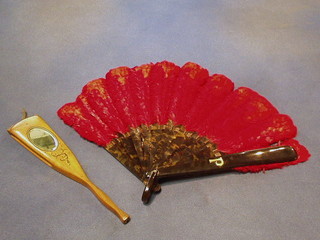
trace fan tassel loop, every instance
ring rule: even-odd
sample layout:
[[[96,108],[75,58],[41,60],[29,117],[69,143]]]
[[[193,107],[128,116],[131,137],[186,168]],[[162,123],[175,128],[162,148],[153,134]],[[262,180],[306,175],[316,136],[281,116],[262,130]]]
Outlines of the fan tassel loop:
[[[159,172],[158,170],[154,170],[149,173],[151,174],[148,174],[148,180],[145,184],[145,187],[142,196],[142,200],[144,204],[148,204],[153,193],[155,192],[159,192],[161,191],[161,187],[159,183],[158,182],[158,176]]]

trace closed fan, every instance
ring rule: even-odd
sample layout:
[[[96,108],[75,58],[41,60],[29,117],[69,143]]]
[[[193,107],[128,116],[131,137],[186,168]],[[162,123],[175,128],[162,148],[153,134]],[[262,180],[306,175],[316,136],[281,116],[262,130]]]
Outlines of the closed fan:
[[[103,147],[107,150],[145,184],[145,189],[143,195],[143,201],[148,202],[152,192],[160,190],[159,180],[179,177],[200,175],[233,170],[244,172],[255,172],[268,170],[302,162],[307,160],[309,156],[307,149],[294,139],[298,131],[289,116],[280,113],[268,100],[249,88],[243,87],[234,90],[234,83],[224,75],[218,74],[209,75],[208,71],[195,63],[186,63],[182,68],[170,62],[165,61],[154,64],[147,64],[133,68],[125,67],[120,67],[110,70],[105,77],[91,81],[83,87],[82,93],[78,96],[75,102],[68,103],[59,109],[58,114],[66,123],[74,128],[82,137]]]

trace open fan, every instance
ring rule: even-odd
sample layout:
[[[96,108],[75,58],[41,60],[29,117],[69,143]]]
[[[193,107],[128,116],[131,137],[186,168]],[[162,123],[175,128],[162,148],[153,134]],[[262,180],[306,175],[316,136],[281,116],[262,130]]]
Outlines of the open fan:
[[[183,176],[191,176],[233,170],[244,172],[255,172],[273,169],[305,161],[310,156],[306,148],[293,139],[297,135],[297,130],[289,116],[279,113],[275,107],[266,99],[251,89],[242,86],[234,91],[234,83],[222,74],[209,75],[208,71],[195,63],[186,63],[182,68],[170,62],[164,61],[154,64],[147,64],[133,68],[125,67],[120,67],[110,70],[105,77],[91,81],[83,87],[82,93],[78,96],[75,102],[68,103],[59,109],[58,114],[65,123],[71,126],[83,137],[103,147],[107,150],[145,184],[142,200],[147,203],[152,192],[160,190],[159,180],[169,178]]]

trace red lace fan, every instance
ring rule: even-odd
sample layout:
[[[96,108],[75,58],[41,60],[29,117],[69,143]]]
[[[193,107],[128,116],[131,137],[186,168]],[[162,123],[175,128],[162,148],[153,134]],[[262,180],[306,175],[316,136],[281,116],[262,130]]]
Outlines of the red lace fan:
[[[105,77],[91,81],[85,86],[75,102],[65,104],[57,113],[65,123],[71,126],[84,138],[105,148],[143,182],[146,186],[143,198],[144,203],[148,201],[152,192],[161,189],[157,180],[172,176],[205,174],[222,170],[234,170],[242,172],[255,172],[278,168],[306,161],[310,155],[305,147],[299,144],[298,140],[292,139],[297,135],[297,130],[289,116],[279,113],[275,107],[266,99],[251,89],[242,86],[234,91],[234,83],[223,75],[217,74],[209,75],[208,71],[195,63],[186,63],[182,68],[170,62],[165,61],[154,64],[146,64],[135,68],[121,67],[110,70]]]

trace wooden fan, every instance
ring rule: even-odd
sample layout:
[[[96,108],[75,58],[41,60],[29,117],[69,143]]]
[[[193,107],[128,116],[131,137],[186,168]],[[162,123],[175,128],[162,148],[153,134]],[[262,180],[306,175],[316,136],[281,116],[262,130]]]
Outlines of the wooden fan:
[[[59,109],[58,114],[65,123],[73,127],[82,137],[103,147],[107,150],[145,184],[145,188],[142,199],[145,203],[149,201],[152,192],[160,190],[159,180],[175,177],[201,175],[224,171],[256,172],[263,171],[299,163],[307,160],[310,155],[307,149],[294,139],[297,133],[297,129],[289,116],[280,113],[268,100],[249,88],[243,87],[234,90],[234,83],[224,75],[218,74],[209,75],[208,71],[195,63],[186,63],[182,68],[170,62],[165,61],[154,64],[147,64],[133,68],[125,67],[120,67],[110,70],[105,77],[93,80],[84,86],[82,92],[77,98],[75,102],[68,103]]]

